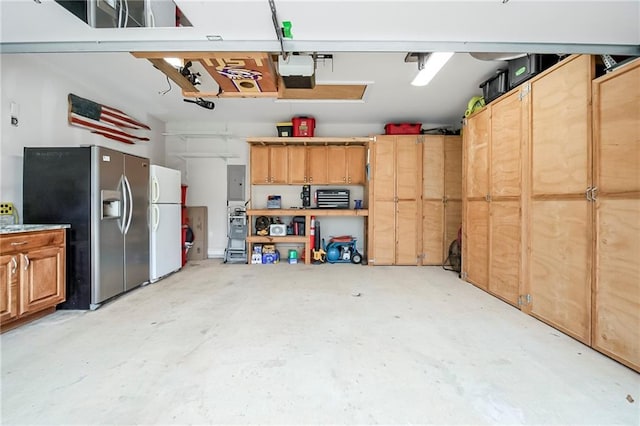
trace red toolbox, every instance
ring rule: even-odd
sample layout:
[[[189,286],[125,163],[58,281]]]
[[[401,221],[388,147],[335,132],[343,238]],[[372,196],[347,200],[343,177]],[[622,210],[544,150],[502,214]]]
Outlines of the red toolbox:
[[[389,135],[402,134],[420,134],[421,130],[421,123],[389,123],[385,125],[385,134]]]
[[[293,133],[293,137],[314,137],[315,119],[311,117],[292,117]]]

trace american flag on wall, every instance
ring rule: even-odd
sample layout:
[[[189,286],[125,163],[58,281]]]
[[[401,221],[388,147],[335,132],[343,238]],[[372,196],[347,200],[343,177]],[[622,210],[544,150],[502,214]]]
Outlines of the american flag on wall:
[[[70,125],[84,128],[113,140],[129,144],[133,144],[139,141],[149,141],[149,138],[136,135],[134,130],[150,130],[150,127],[143,123],[137,121],[120,110],[96,103],[73,94],[68,95],[69,110],[68,119]]]

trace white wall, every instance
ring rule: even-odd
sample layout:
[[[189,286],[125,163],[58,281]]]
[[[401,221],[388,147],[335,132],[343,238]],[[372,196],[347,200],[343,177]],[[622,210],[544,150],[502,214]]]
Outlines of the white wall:
[[[188,184],[187,197],[187,205],[208,206],[208,257],[222,257],[227,243],[226,164],[239,164],[247,166],[246,186],[247,190],[247,201],[252,194],[251,207],[262,208],[266,206],[266,195],[277,194],[283,196],[283,207],[302,206],[299,197],[301,186],[274,185],[256,186],[251,195],[249,179],[249,146],[246,142],[246,137],[257,136],[277,136],[275,123],[216,123],[215,110],[211,112],[212,121],[208,122],[167,122],[167,133],[183,134],[183,136],[166,136],[167,166],[182,170],[183,184]],[[315,136],[349,137],[356,136],[360,137],[384,133],[384,125],[317,123]],[[363,251],[363,218],[322,218],[322,237],[327,239],[332,236],[349,234],[358,239],[358,248]],[[364,199],[362,187],[351,186],[351,199]],[[302,102],[291,115],[304,115],[304,104]],[[188,153],[198,158],[177,157],[176,153]],[[290,120],[284,116],[282,121]]]
[[[23,148],[31,146],[65,146],[98,145],[149,158],[153,164],[165,165],[164,123],[147,115],[145,109],[128,103],[125,84],[121,91],[103,90],[98,80],[92,85],[81,84],[75,76],[54,68],[38,55],[4,55],[0,56],[0,71],[1,78],[0,91],[0,126],[1,132],[0,155],[0,201],[14,202],[22,218],[22,170]],[[124,111],[129,115],[149,125],[152,130],[148,133],[150,141],[132,145],[116,142],[94,134],[87,130],[70,126],[67,119],[68,109],[67,95],[71,93]],[[10,106],[12,102],[17,105],[19,122],[17,127],[10,125]]]

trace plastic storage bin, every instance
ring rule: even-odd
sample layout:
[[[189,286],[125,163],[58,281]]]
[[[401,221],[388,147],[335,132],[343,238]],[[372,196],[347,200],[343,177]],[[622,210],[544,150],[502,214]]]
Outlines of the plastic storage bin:
[[[508,74],[509,88],[514,88],[520,84],[552,66],[558,62],[558,55],[528,54],[528,55],[508,61]]]
[[[508,91],[507,72],[506,70],[498,70],[496,75],[492,77],[484,82],[479,86],[483,91],[483,95],[486,105]]]
[[[291,122],[281,122],[276,125],[279,138],[280,137],[289,137],[293,136],[293,123]]]
[[[293,133],[293,137],[314,137],[315,119],[311,117],[292,117]]]
[[[400,134],[420,134],[421,130],[421,123],[389,123],[385,125],[385,134],[389,135]]]

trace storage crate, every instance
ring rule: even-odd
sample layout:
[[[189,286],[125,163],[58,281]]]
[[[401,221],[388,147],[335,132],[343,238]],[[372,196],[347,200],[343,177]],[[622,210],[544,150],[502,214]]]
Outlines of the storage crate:
[[[282,123],[277,123],[277,128],[278,136],[281,137],[292,137],[293,135],[293,123],[291,122],[280,122]]]
[[[402,134],[420,134],[421,130],[421,123],[389,123],[385,125],[385,134],[389,135]]]
[[[292,117],[293,133],[293,137],[314,137],[315,119],[311,117]]]
[[[508,61],[508,74],[509,88],[514,88],[529,79],[557,63],[558,59],[558,55],[528,54],[528,55]]]
[[[492,77],[484,82],[479,86],[483,91],[483,96],[486,104],[487,104],[499,97],[508,91],[507,72],[506,70],[498,70],[496,75]]]

